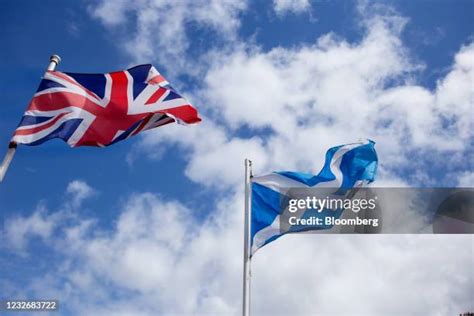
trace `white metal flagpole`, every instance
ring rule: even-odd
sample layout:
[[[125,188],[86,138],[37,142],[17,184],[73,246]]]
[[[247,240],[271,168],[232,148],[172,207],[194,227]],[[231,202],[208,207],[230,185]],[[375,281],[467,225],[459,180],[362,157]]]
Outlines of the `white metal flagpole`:
[[[252,167],[252,163],[249,159],[245,159],[245,206],[244,229],[244,249],[243,272],[243,316],[250,316],[250,296],[251,268],[250,248],[251,238],[250,240],[251,233],[250,226],[251,218],[250,214],[251,210],[251,189]]]
[[[16,143],[10,142],[9,145],[8,150],[1,165],[0,166],[0,182],[2,182],[16,151],[17,145]],[[51,55],[49,64],[47,68],[48,71],[53,71],[59,63],[60,63],[61,59],[58,55]]]

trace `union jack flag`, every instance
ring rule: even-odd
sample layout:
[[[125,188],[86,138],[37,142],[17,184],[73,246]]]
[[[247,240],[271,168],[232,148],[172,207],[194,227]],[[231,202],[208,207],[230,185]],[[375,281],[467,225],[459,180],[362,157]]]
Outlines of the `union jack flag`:
[[[47,70],[37,90],[11,140],[12,144],[38,145],[53,138],[59,138],[68,143],[71,147],[86,146],[107,146],[135,135],[142,131],[157,127],[174,122],[189,124],[201,121],[195,108],[184,98],[175,91],[161,74],[151,65],[140,65],[127,70],[103,74],[89,74],[67,73]]]

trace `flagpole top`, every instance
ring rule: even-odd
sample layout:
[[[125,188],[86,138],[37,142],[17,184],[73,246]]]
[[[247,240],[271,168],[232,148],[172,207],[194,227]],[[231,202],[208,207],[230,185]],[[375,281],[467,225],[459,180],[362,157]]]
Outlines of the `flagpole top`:
[[[61,57],[59,57],[59,55],[54,54],[53,56],[52,54],[50,58],[49,56],[49,61],[55,62],[57,66],[61,61]]]
[[[50,55],[50,62],[55,62],[57,66],[61,61],[61,59],[59,55],[55,54],[54,53],[51,57]]]
[[[54,55],[50,56],[50,60],[49,64],[47,68],[47,71],[54,71],[56,67],[61,61],[61,59],[59,55],[53,54]]]

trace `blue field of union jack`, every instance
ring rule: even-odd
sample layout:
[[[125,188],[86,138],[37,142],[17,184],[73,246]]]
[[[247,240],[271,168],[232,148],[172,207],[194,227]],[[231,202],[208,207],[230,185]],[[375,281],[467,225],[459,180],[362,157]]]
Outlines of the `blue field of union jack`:
[[[127,70],[101,74],[89,74],[67,73],[47,70],[39,86],[11,140],[12,144],[38,145],[50,139],[59,138],[68,143],[71,147],[86,146],[107,146],[135,135],[142,131],[157,127],[174,122],[189,124],[201,121],[197,111],[189,102],[174,90],[166,80],[153,66],[148,64],[134,67]]]

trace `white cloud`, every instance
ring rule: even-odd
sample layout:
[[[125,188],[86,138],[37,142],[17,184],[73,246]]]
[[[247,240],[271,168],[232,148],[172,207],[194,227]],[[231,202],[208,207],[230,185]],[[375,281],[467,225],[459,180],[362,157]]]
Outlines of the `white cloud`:
[[[17,289],[19,293],[27,293],[31,296],[45,295],[59,299],[64,309],[78,315],[141,315],[170,314],[203,315],[214,314],[229,315],[240,314],[241,294],[243,205],[241,191],[223,198],[214,212],[203,221],[197,220],[190,209],[175,201],[167,201],[151,193],[134,194],[128,198],[119,212],[118,219],[111,229],[100,228],[96,225],[83,226],[84,221],[62,222],[56,238],[51,238],[51,246],[58,251],[60,261],[55,264],[58,268]],[[377,315],[390,313],[408,315],[448,315],[473,309],[470,293],[474,290],[472,280],[466,277],[472,269],[473,253],[469,248],[474,240],[472,236],[389,235],[367,236],[303,235],[287,235],[262,249],[253,259],[252,308],[255,314],[271,315],[280,314],[303,315],[317,313],[323,315]],[[81,234],[69,234],[73,230],[81,231]]]
[[[225,314],[236,314],[239,309],[238,299],[240,274],[240,255],[241,238],[238,229],[242,221],[239,213],[227,211],[203,221],[197,221],[191,210],[176,202],[165,201],[150,193],[134,194],[127,200],[112,230],[104,230],[89,221],[78,218],[60,221],[54,238],[48,244],[60,254],[61,261],[57,263],[60,268],[40,278],[45,282],[34,280],[26,286],[16,289],[20,296],[36,295],[49,293],[49,297],[58,298],[67,309],[81,315],[132,314],[154,315],[158,310],[167,313],[206,314],[210,312],[219,312]],[[241,205],[231,197],[230,207]],[[49,217],[58,217],[58,213],[51,213]],[[120,300],[112,298],[118,293]]]
[[[299,13],[307,11],[311,6],[309,2],[309,0],[273,0],[274,9],[275,11],[278,15],[282,15],[289,12],[295,13]]]
[[[431,90],[416,83],[416,73],[423,68],[411,59],[399,36],[407,20],[393,12],[372,14],[361,9],[365,35],[358,43],[351,43],[332,34],[324,35],[314,43],[292,48],[276,48],[266,51],[250,44],[234,43],[230,49],[212,52],[212,66],[205,71],[203,87],[192,97],[208,109],[202,124],[187,128],[172,126],[145,133],[139,149],[151,153],[167,144],[179,145],[187,161],[185,173],[192,180],[217,192],[217,207],[209,206],[209,217],[198,221],[192,211],[177,201],[169,201],[151,193],[136,194],[128,199],[111,229],[99,228],[93,221],[76,218],[62,225],[55,239],[47,226],[37,230],[54,242],[53,247],[62,254],[58,271],[31,283],[23,290],[60,298],[75,314],[116,315],[191,314],[239,314],[241,305],[242,191],[244,156],[253,159],[256,173],[279,169],[316,171],[321,167],[326,149],[334,145],[369,137],[376,140],[381,164],[379,184],[394,185],[414,183],[410,177],[401,178],[397,170],[415,165],[419,170],[416,179],[430,178],[423,155],[443,162],[463,162],[470,147],[473,93],[473,43],[461,48],[448,74]],[[390,313],[404,315],[447,315],[473,310],[473,236],[340,236],[288,235],[267,246],[256,255],[253,262],[253,310],[259,314],[377,315]],[[180,3],[143,1],[133,4],[118,1],[113,8],[104,1],[92,10],[106,24],[115,28],[133,13],[137,18],[134,56],[181,56],[189,44],[184,31],[190,18]],[[237,14],[244,8],[210,1],[192,21],[233,33],[238,26]],[[160,39],[153,33],[165,19],[163,11],[175,18]],[[87,189],[77,184],[70,187],[79,204]],[[163,46],[172,37],[177,43],[177,50],[172,52]],[[231,22],[228,30],[221,25],[225,17]],[[468,175],[468,170],[458,170],[458,174]]]
[[[1,236],[7,246],[11,247],[19,251],[23,251],[25,248],[29,239],[33,237],[38,237],[44,240],[48,239],[51,235],[56,224],[56,218],[49,218],[45,206],[40,204],[32,215],[25,218],[20,216],[10,218],[4,222],[3,229]]]
[[[474,187],[474,172],[470,171],[464,171],[466,172],[462,172],[458,177],[458,186],[461,187]]]
[[[144,0],[142,1],[102,1],[90,7],[91,14],[109,28],[116,30],[125,38],[122,45],[132,58],[134,62],[143,63],[158,60],[163,61],[163,66],[168,68],[168,73],[180,72],[186,69],[199,68],[197,63],[189,61],[190,56],[189,51],[194,51],[196,47],[190,47],[189,33],[196,32],[200,30],[210,30],[216,34],[213,43],[206,43],[206,48],[213,44],[219,39],[223,41],[232,41],[235,37],[235,33],[240,24],[239,14],[247,8],[246,0],[189,0],[183,1],[161,0]],[[132,24],[130,17],[137,22]]]
[[[105,1],[101,2],[95,6],[91,6],[90,10],[93,16],[100,19],[105,25],[110,26],[116,26],[126,21],[126,14],[129,9],[130,2],[125,0],[118,0],[114,2],[109,2]]]
[[[39,203],[35,211],[30,216],[16,216],[6,219],[3,225],[3,229],[0,231],[0,235],[5,242],[3,246],[15,249],[23,253],[27,247],[30,240],[39,237],[43,241],[50,241],[59,224],[77,216],[77,213],[82,205],[83,201],[94,195],[96,191],[85,182],[78,180],[74,180],[69,183],[66,189],[66,199],[59,211],[51,212],[43,202]],[[75,227],[76,232],[71,231],[72,237],[75,233],[77,235],[79,227]],[[85,221],[82,225],[90,224],[90,221]]]
[[[71,182],[70,182],[67,187],[67,193],[69,194],[70,202],[73,208],[79,208],[84,200],[85,200],[93,196],[96,192],[94,189],[89,186],[86,182],[79,180],[75,180]]]
[[[189,162],[185,172],[192,180],[206,185],[233,186],[241,180],[236,169],[228,166],[240,166],[244,157],[254,158],[257,172],[282,168],[316,171],[322,166],[325,150],[333,145],[351,142],[360,138],[370,138],[376,141],[381,165],[380,173],[382,182],[399,182],[399,169],[418,167],[405,182],[417,185],[434,182],[425,162],[429,159],[451,166],[463,167],[462,162],[472,148],[472,110],[474,97],[473,80],[474,68],[469,61],[474,58],[474,43],[463,47],[455,57],[452,69],[445,77],[440,79],[435,89],[431,90],[417,84],[415,79],[422,66],[412,61],[399,36],[407,20],[398,16],[369,16],[363,24],[367,32],[360,42],[352,44],[331,34],[323,35],[314,45],[303,45],[297,48],[275,48],[265,53],[257,47],[236,46],[232,53],[215,54],[214,62],[205,76],[204,85],[193,98],[210,114],[201,125],[195,128],[168,127],[148,133],[144,136],[142,146],[151,152],[166,143],[175,143],[188,150]],[[253,136],[240,136],[242,130]],[[445,160],[448,154],[450,163]],[[467,163],[464,168],[471,168]]]
[[[410,59],[409,50],[402,43],[400,34],[408,21],[388,6],[361,1],[358,6],[360,20],[365,36],[357,43],[351,43],[330,33],[321,37],[313,44],[302,45],[296,48],[275,48],[265,52],[257,46],[235,40],[227,43],[227,49],[208,47],[210,51],[204,54],[206,61],[198,66],[180,68],[192,75],[199,71],[205,82],[190,99],[213,121],[190,129],[178,129],[174,127],[159,129],[145,136],[144,148],[156,145],[163,151],[162,143],[177,143],[188,149],[191,157],[186,173],[192,180],[209,185],[212,180],[229,185],[236,183],[236,170],[229,171],[226,161],[236,161],[246,156],[256,156],[256,166],[262,170],[277,168],[296,168],[315,171],[321,166],[324,151],[332,145],[369,137],[376,141],[381,160],[381,174],[387,175],[383,182],[393,181],[398,171],[414,165],[413,153],[441,162],[448,154],[450,161],[461,161],[469,150],[472,136],[473,76],[474,43],[463,47],[456,56],[451,71],[439,80],[435,90],[430,90],[416,83],[416,74],[424,67]],[[186,36],[186,22],[191,19],[200,25],[206,25],[232,39],[239,25],[238,15],[246,8],[245,2],[207,2],[194,5],[183,2],[143,1],[135,3],[119,2],[113,10],[107,10],[108,2],[103,2],[93,8],[93,13],[106,24],[114,26],[127,22],[124,16],[136,15],[137,43],[133,43],[134,57],[139,56],[143,46],[148,56],[157,55],[160,60],[171,60],[160,55],[167,54],[166,46],[170,39],[180,44],[168,53],[181,61],[166,63],[175,66],[186,60],[183,54],[190,41]],[[418,169],[407,182],[430,183],[432,175]],[[153,33],[167,17],[174,21],[165,28],[168,33],[155,40]],[[235,131],[251,128],[252,139],[236,136]],[[244,154],[239,151],[246,146],[252,149]],[[156,150],[148,150],[157,158]],[[204,145],[202,139],[211,139]],[[192,11],[193,17],[187,17]]]
[[[206,251],[206,257],[222,274],[214,274],[215,283],[194,279],[202,288],[191,293],[212,293],[214,299],[206,301],[211,311],[227,314],[240,304],[238,291],[229,293],[228,288],[235,289],[241,271],[235,249],[221,249],[221,244],[239,244],[242,206],[238,198],[243,178],[243,157],[253,158],[256,173],[279,169],[317,171],[322,165],[325,150],[334,145],[353,141],[358,138],[369,137],[376,140],[381,166],[377,183],[382,186],[419,185],[433,182],[430,175],[431,161],[438,162],[447,169],[451,163],[462,169],[459,174],[465,174],[471,166],[463,164],[470,150],[473,97],[472,76],[474,69],[469,61],[474,59],[473,43],[461,48],[454,58],[452,69],[431,90],[417,83],[416,76],[424,67],[412,60],[400,37],[407,20],[391,11],[381,14],[382,7],[377,15],[365,11],[361,24],[366,33],[358,43],[351,43],[330,33],[320,38],[315,43],[294,48],[276,48],[266,51],[251,45],[236,45],[232,52],[213,53],[214,61],[205,76],[204,84],[194,98],[209,109],[203,123],[196,128],[171,127],[144,134],[140,149],[151,152],[167,144],[175,144],[182,148],[187,160],[186,175],[195,182],[216,188],[224,195],[236,194],[231,202],[221,199],[215,217],[223,216],[227,224],[214,234],[221,237],[217,241],[205,240],[207,250],[217,243],[219,258]],[[446,315],[471,310],[474,293],[472,279],[457,276],[468,275],[474,257],[472,236],[360,236],[319,236],[295,235],[285,237],[265,247],[254,259],[253,309],[259,314],[307,314],[374,315],[391,313],[408,315],[425,314]],[[462,260],[449,260],[453,256],[459,256],[462,249],[466,249]],[[448,185],[449,178],[438,180],[437,185]],[[205,223],[205,227],[221,226],[213,221]],[[192,313],[202,312],[203,305],[195,307]],[[418,170],[404,172],[398,170],[414,167]],[[235,267],[232,271],[219,267],[231,265]],[[188,275],[184,272],[174,271],[176,276]],[[180,289],[173,288],[170,292],[181,293]],[[444,125],[448,116],[450,124]],[[204,228],[200,234],[207,235]]]

